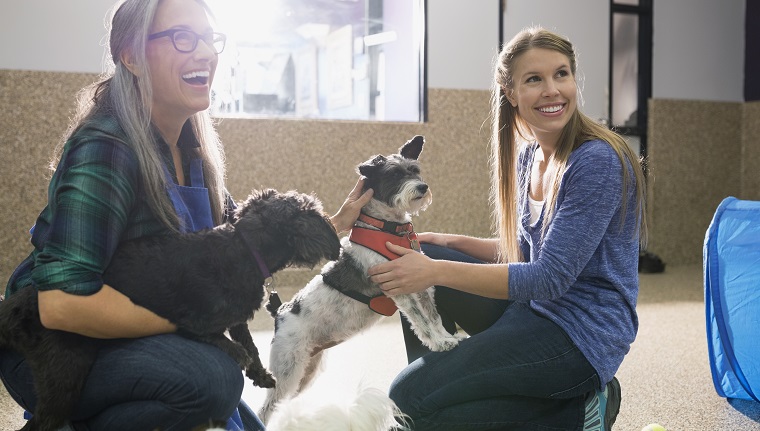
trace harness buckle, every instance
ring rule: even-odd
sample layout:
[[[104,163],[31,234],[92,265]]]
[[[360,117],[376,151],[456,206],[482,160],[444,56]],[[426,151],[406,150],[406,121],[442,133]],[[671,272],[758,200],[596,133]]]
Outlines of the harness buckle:
[[[410,247],[414,250],[421,253],[421,249],[417,234],[417,233],[413,231],[411,232],[407,232],[406,236],[410,243]]]

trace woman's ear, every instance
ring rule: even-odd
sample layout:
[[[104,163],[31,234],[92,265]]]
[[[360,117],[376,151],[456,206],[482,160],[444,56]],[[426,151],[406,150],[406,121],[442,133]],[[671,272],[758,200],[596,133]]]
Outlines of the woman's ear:
[[[517,102],[516,98],[515,98],[512,90],[502,87],[502,91],[509,102],[514,108],[517,108]]]
[[[131,50],[125,49],[121,55],[120,58],[121,63],[130,71],[133,75],[138,76],[140,75],[139,70],[134,59],[134,57]]]

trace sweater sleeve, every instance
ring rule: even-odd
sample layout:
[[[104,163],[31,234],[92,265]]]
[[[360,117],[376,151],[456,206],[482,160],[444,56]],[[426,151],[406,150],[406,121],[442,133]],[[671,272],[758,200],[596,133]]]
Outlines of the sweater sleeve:
[[[86,295],[94,293],[102,287],[102,274],[121,239],[137,195],[138,172],[136,159],[131,151],[124,145],[112,140],[100,138],[88,138],[68,144],[49,188],[48,206],[35,227],[42,232],[32,238],[42,247],[30,276],[39,290],[59,289],[70,293]]]
[[[541,227],[544,217],[530,236],[530,257],[527,262],[509,264],[509,299],[523,301],[561,298],[576,281],[579,275],[588,264],[606,234],[617,226],[615,219],[619,217],[622,198],[622,170],[619,158],[609,145],[601,141],[590,141],[583,144],[571,154],[561,181],[554,216],[541,239]]]

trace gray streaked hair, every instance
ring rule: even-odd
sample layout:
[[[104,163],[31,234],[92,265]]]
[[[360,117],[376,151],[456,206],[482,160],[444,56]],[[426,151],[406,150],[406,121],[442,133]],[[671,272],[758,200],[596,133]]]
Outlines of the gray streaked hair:
[[[158,140],[151,125],[152,82],[147,63],[146,50],[147,36],[160,0],[121,0],[111,10],[106,25],[109,36],[104,71],[99,80],[79,92],[78,109],[63,140],[58,147],[50,167],[54,169],[60,157],[65,143],[77,129],[98,115],[107,114],[114,116],[128,138],[126,144],[132,148],[138,160],[145,196],[156,217],[171,230],[178,230],[179,220],[166,190],[169,182],[165,175]],[[206,110],[193,115],[186,125],[200,145],[198,152],[203,161],[204,177],[208,188],[214,222],[218,224],[222,221],[226,199],[224,153],[210,115]],[[138,73],[134,74],[120,61],[124,52],[129,52]],[[211,11],[203,0],[195,0],[204,7],[211,17]]]

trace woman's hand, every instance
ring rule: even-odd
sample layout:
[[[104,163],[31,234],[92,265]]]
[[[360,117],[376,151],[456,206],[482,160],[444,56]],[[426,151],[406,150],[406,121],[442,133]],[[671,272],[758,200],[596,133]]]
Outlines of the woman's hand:
[[[386,296],[392,297],[398,295],[420,292],[432,286],[443,286],[460,291],[490,298],[503,299],[508,299],[508,288],[509,264],[486,264],[469,263],[441,260],[435,260],[421,253],[386,242],[387,249],[401,257],[373,266],[367,271],[371,281],[377,284]],[[488,249],[491,240],[476,239],[475,242]],[[460,237],[451,235],[442,234],[453,241]]]
[[[373,190],[369,189],[362,194],[364,183],[364,177],[360,177],[353,189],[349,194],[337,213],[331,217],[331,221],[337,232],[340,233],[349,230],[353,226],[360,214],[361,208],[371,201],[373,194]]]
[[[389,251],[401,256],[394,260],[371,267],[368,272],[371,281],[379,285],[386,296],[391,296],[414,293],[427,289],[435,284],[433,277],[435,273],[435,261],[419,252],[386,242],[386,246]]]

